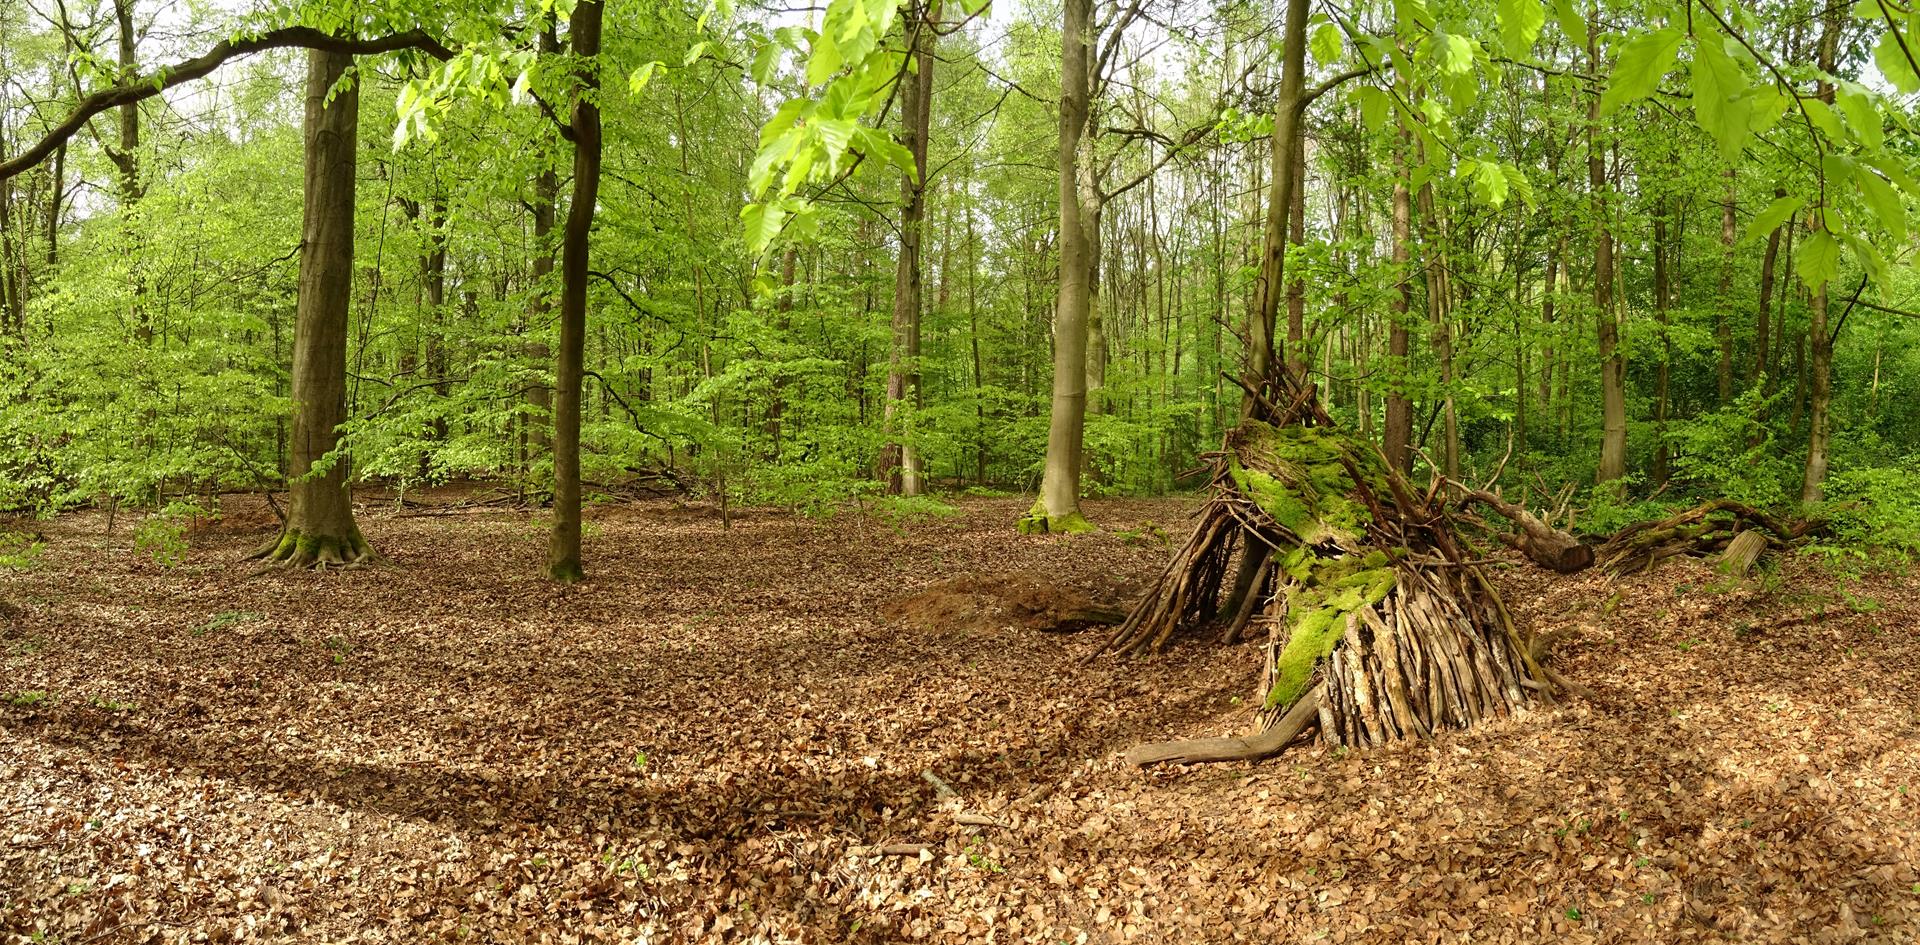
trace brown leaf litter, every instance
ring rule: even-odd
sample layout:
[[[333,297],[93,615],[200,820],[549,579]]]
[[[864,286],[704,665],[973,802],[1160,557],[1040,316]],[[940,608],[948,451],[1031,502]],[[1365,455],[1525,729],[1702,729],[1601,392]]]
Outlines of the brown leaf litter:
[[[1629,580],[1553,576],[1520,562],[1495,574],[1523,626],[1569,631],[1560,666],[1593,695],[1440,739],[1364,752],[1296,750],[1268,763],[1135,772],[1117,758],[1138,741],[1235,733],[1248,723],[1257,650],[1192,644],[1154,661],[1086,660],[1103,633],[1049,634],[979,595],[1024,574],[1043,594],[1102,596],[1156,572],[1167,552],[1112,536],[1020,537],[1010,528],[1022,502],[970,499],[958,520],[900,527],[852,516],[818,522],[762,512],[722,524],[663,500],[590,510],[587,585],[561,590],[535,578],[545,541],[538,516],[496,508],[428,517],[364,507],[362,526],[395,566],[343,574],[273,573],[249,581],[239,559],[271,521],[197,533],[186,564],[167,570],[132,551],[125,516],[111,536],[98,514],[61,518],[37,570],[0,576],[0,595],[18,610],[0,623],[0,939],[9,942],[1101,942],[1304,941],[1349,942],[1913,942],[1920,933],[1920,597],[1910,576],[1843,582],[1793,561],[1776,584],[1722,590],[1706,567],[1681,561]],[[1186,504],[1091,502],[1095,521],[1178,520]],[[965,599],[948,610],[900,603],[928,590]]]

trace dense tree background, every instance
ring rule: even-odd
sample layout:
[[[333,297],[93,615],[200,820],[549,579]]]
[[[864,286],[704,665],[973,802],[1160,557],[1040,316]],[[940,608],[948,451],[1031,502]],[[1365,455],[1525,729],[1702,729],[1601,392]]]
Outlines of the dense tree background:
[[[582,68],[600,77],[604,151],[587,284],[580,464],[588,498],[663,472],[730,500],[826,509],[862,493],[1038,490],[1048,445],[1061,269],[1061,8],[1046,2],[865,4],[890,16],[866,73],[850,48],[823,65],[815,13],[613,1],[597,58],[569,62],[567,9],[528,16],[319,5],[236,14],[117,0],[50,5],[0,0],[0,160],[24,152],[88,93],[202,51],[238,30],[288,22],[372,34],[416,25],[456,46],[456,57],[361,55],[353,73],[360,104],[342,463],[350,482],[416,486],[472,478],[504,481],[536,500],[552,490],[550,418],[560,292],[556,254],[578,144],[563,129]],[[1690,4],[1461,2],[1311,6],[1298,190],[1275,345],[1344,425],[1387,440],[1399,405],[1414,461],[1553,506],[1572,492],[1578,527],[1602,531],[1702,493],[1771,506],[1823,501],[1845,536],[1909,548],[1920,542],[1920,425],[1912,237],[1914,72],[1899,4],[1790,0],[1742,10]],[[0,509],[41,514],[87,502],[211,511],[220,490],[280,488],[288,469],[293,320],[301,250],[303,52],[284,48],[233,61],[207,79],[100,114],[50,156],[0,183]],[[1254,1],[1216,6],[1094,3],[1080,187],[1092,250],[1082,493],[1166,494],[1237,420],[1258,307],[1275,158],[1269,140],[1282,93],[1282,9]],[[789,103],[834,102],[831,79],[876,76],[874,106],[843,126],[807,118],[807,164],[775,147]],[[908,87],[926,90],[925,176],[913,170]],[[918,242],[916,304],[899,306],[906,227]],[[907,43],[922,41],[930,82],[900,81]],[[897,476],[903,454],[924,474]]]

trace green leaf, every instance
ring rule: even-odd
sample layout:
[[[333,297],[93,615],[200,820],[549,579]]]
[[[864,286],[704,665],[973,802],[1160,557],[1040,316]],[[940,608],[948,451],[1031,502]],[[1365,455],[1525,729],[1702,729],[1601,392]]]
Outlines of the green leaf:
[[[840,49],[830,30],[823,29],[813,40],[807,67],[807,82],[811,85],[819,85],[824,83],[840,70],[845,61]]]
[[[1546,13],[1542,0],[1499,0],[1496,10],[1502,44],[1509,56],[1518,58],[1528,55],[1537,39],[1545,22]]]
[[[1823,134],[1830,143],[1843,146],[1847,141],[1839,118],[1825,102],[1814,98],[1801,98],[1800,104],[1809,121]]]
[[[1696,43],[1691,73],[1693,95],[1692,104],[1697,123],[1715,139],[1724,158],[1730,162],[1737,161],[1752,136],[1753,112],[1756,99],[1747,93],[1752,86],[1745,72],[1729,54],[1716,33]]]
[[[761,45],[756,53],[751,69],[751,75],[755,82],[761,85],[771,84],[777,66],[781,49],[776,42],[768,42]]]
[[[1863,146],[1871,150],[1878,150],[1884,145],[1885,137],[1882,116],[1871,95],[1864,87],[1852,82],[1841,82],[1836,90],[1836,100],[1846,118],[1848,125]]]
[[[1795,262],[1796,270],[1804,282],[1812,289],[1817,289],[1837,276],[1840,250],[1838,241],[1824,229],[1817,229],[1808,235],[1797,252]]]
[[[1920,92],[1920,73],[1916,71],[1905,50],[1901,46],[1899,34],[1889,30],[1883,34],[1873,50],[1874,62],[1883,76],[1903,95]]]
[[[1393,103],[1388,94],[1375,87],[1363,85],[1356,89],[1355,94],[1361,113],[1363,123],[1370,132],[1378,132],[1385,126]]]
[[[1872,243],[1857,236],[1843,233],[1839,237],[1851,251],[1872,282],[1881,287],[1890,287],[1892,283],[1891,272],[1884,256]]]
[[[1653,93],[1659,82],[1673,66],[1684,34],[1676,29],[1666,28],[1634,36],[1625,43],[1613,67],[1610,81],[1600,100],[1599,111],[1603,116],[1622,106],[1642,99]]]
[[[1471,173],[1471,184],[1474,194],[1496,208],[1502,207],[1508,194],[1508,183],[1504,171],[1497,163],[1468,161],[1462,163],[1462,173]]]
[[[879,158],[901,170],[911,178],[917,179],[918,170],[911,151],[884,131],[861,126],[854,136],[860,151],[871,157]]]
[[[779,233],[787,212],[783,207],[769,203],[761,202],[747,205],[740,213],[749,250],[756,254],[762,253]]]
[[[657,71],[663,64],[658,61],[650,61],[636,68],[630,77],[629,84],[630,94],[637,94],[644,90]]]
[[[1746,240],[1751,241],[1767,235],[1788,221],[1806,202],[1805,196],[1787,195],[1775,200],[1751,221],[1745,235]]]
[[[1468,38],[1436,28],[1429,37],[1429,55],[1436,68],[1442,75],[1457,75],[1467,72],[1472,68],[1474,59],[1473,53],[1474,45]]]
[[[1853,162],[1847,162],[1848,169],[1865,202],[1883,228],[1896,243],[1904,241],[1907,232],[1905,208],[1901,198],[1894,186],[1871,170]]]
[[[837,170],[841,159],[848,147],[857,126],[855,120],[848,118],[840,119],[818,119],[809,126],[818,139],[821,146],[827,154],[831,168]]]
[[[1535,194],[1529,179],[1521,168],[1510,162],[1502,164],[1502,171],[1511,190],[1519,195],[1524,203],[1530,208],[1535,206]]]
[[[1900,158],[1887,154],[1869,154],[1860,156],[1861,160],[1881,173],[1915,199],[1920,199],[1920,186],[1902,163]]]
[[[1585,47],[1589,40],[1585,19],[1574,8],[1571,0],[1553,0],[1553,10],[1556,21],[1561,29],[1576,47]]]
[[[1310,39],[1309,48],[1315,62],[1324,65],[1333,64],[1340,59],[1343,43],[1342,33],[1337,26],[1330,22],[1321,24],[1313,33]]]
[[[683,67],[690,66],[695,62],[699,60],[709,46],[710,41],[700,41],[692,46],[688,51],[683,62]]]

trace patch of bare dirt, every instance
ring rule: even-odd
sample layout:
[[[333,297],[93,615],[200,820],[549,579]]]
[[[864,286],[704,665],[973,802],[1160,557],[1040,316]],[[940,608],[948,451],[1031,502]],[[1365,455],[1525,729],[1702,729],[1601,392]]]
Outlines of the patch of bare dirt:
[[[1568,630],[1561,667],[1594,694],[1441,739],[1365,752],[1296,751],[1269,763],[1136,772],[1118,756],[1138,742],[1244,731],[1259,660],[1255,647],[1187,646],[1148,662],[1088,658],[1101,634],[1056,635],[991,621],[960,630],[886,618],[889,602],[968,576],[1031,574],[1082,593],[1155,574],[1167,551],[1117,535],[1019,537],[1010,526],[1026,503],[975,500],[955,520],[900,527],[870,518],[683,517],[642,504],[592,508],[585,542],[591,583],[559,589],[536,578],[546,542],[540,513],[490,508],[414,517],[383,501],[362,508],[364,530],[395,567],[325,575],[276,571],[245,581],[254,534],[197,535],[185,565],[162,568],[91,514],[55,521],[39,568],[0,576],[16,615],[0,622],[0,940],[66,942],[1228,942],[1914,942],[1920,927],[1920,596],[1909,576],[1839,581],[1801,562],[1770,583],[1726,591],[1707,567],[1679,561],[1636,579],[1562,578],[1519,564],[1495,576],[1523,624]],[[1097,522],[1182,521],[1183,503],[1096,502]]]
[[[1115,593],[1103,600],[1034,572],[1008,572],[951,578],[915,593],[885,603],[880,614],[889,621],[935,631],[986,631],[1009,627],[1052,632],[1072,632],[1092,626],[1117,623],[1124,618],[1132,596]]]

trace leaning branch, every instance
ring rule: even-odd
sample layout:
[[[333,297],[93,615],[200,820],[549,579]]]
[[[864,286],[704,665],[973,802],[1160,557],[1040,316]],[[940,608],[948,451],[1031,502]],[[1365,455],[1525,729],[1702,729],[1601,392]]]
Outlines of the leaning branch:
[[[38,142],[19,154],[0,163],[0,181],[8,180],[39,164],[82,129],[97,114],[149,98],[169,89],[203,77],[230,60],[275,48],[303,48],[367,55],[414,48],[444,61],[454,54],[436,39],[419,29],[368,39],[335,36],[313,28],[296,26],[266,31],[255,36],[224,40],[205,54],[112,87],[97,91],[82,99],[65,119],[48,131]]]

